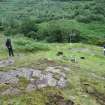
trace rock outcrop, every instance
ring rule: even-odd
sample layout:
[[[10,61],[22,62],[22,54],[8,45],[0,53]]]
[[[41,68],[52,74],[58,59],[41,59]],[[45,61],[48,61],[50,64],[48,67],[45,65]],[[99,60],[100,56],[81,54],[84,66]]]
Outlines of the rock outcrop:
[[[0,84],[6,84],[10,86],[11,86],[10,88],[1,93],[2,95],[14,93],[17,93],[21,90],[17,90],[16,88],[11,89],[14,84],[15,85],[18,85],[20,81],[20,79],[21,77],[26,79],[28,82],[29,80],[29,82],[25,88],[26,93],[27,92],[31,91],[45,87],[49,87],[48,86],[52,87],[63,88],[67,86],[67,82],[66,75],[68,69],[67,68],[59,67],[47,67],[46,69],[42,71],[43,70],[37,70],[30,68],[19,68],[16,70],[11,70],[7,72],[0,72]],[[61,69],[62,68],[64,69]],[[13,91],[15,92],[12,92]]]

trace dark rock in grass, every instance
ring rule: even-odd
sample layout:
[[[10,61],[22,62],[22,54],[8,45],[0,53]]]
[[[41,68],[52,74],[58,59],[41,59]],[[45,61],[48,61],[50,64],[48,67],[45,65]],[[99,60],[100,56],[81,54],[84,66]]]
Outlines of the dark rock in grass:
[[[71,62],[74,63],[78,62],[77,61],[76,58],[71,58]]]
[[[55,55],[59,56],[63,55],[63,52],[59,52],[61,51],[57,52],[57,54]]]
[[[74,105],[74,102],[70,100],[67,100],[66,105]]]
[[[85,59],[85,57],[80,57],[80,59]]]

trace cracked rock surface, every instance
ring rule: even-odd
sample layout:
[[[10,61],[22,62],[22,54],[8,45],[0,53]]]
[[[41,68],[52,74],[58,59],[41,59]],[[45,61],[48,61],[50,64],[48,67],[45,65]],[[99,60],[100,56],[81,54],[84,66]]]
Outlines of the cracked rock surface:
[[[45,70],[41,71],[43,70],[38,70],[30,68],[19,68],[15,70],[11,70],[7,72],[0,72],[0,84],[5,84],[9,85],[9,88],[8,88],[2,92],[0,92],[1,95],[16,94],[20,93],[22,91],[18,89],[11,86],[13,86],[18,85],[20,81],[20,78],[24,78],[28,81],[30,81],[27,84],[26,88],[25,86],[25,91],[28,92],[42,88],[50,86],[50,87],[54,87],[63,88],[67,86],[67,78],[66,80],[65,76],[66,78],[67,68],[59,67],[55,67],[51,66],[53,67],[47,67]],[[64,69],[61,69],[62,68]]]

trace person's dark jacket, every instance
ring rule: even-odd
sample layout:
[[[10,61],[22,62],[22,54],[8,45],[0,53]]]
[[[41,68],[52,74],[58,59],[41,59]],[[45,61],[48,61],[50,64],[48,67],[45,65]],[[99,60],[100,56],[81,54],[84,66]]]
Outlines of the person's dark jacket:
[[[8,48],[12,48],[11,41],[10,39],[7,39],[6,44],[7,49]]]

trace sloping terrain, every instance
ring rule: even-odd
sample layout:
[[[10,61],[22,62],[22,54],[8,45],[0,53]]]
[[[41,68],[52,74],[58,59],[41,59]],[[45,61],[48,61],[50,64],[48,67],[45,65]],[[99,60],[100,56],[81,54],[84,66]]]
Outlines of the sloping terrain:
[[[103,54],[103,49],[100,47],[78,43],[74,43],[76,44],[48,44],[49,50],[44,51],[42,50],[31,52],[27,52],[27,53],[23,51],[21,53],[19,49],[17,49],[15,53],[15,57],[11,59],[15,62],[14,63],[10,65],[6,65],[5,67],[0,67],[0,73],[3,74],[0,80],[0,95],[1,101],[0,101],[2,105],[12,104],[15,105],[32,105],[62,105],[58,103],[60,103],[70,105],[104,105],[105,101],[104,99],[105,95],[105,90],[104,86],[105,82],[105,75],[104,77],[105,71],[105,58]],[[37,81],[39,87],[45,87],[36,89],[36,85],[32,85],[38,78],[33,76],[35,76],[35,75],[39,76],[36,72],[40,73],[40,71],[44,74],[43,78],[47,72],[54,73],[54,80],[52,80],[48,79],[49,82],[45,82],[45,80],[38,82]],[[60,77],[63,78],[61,77],[66,75],[67,84],[66,82],[66,87],[60,88],[54,86],[55,80],[59,81]],[[7,54],[5,49],[1,47],[2,51],[1,53],[0,51],[1,60],[8,60]],[[34,79],[28,80],[27,78],[30,74],[30,69],[31,71],[35,70],[32,78]],[[21,38],[14,37],[12,40],[14,43],[14,49],[17,46],[15,42],[17,40]],[[63,54],[59,55],[58,52],[63,52]],[[64,81],[63,81],[61,86],[64,86]],[[49,85],[46,83],[50,83],[50,87],[46,85]],[[60,73],[63,76],[57,75]],[[7,78],[4,77],[8,74]],[[17,84],[14,84],[14,80],[15,82]],[[47,104],[50,103],[53,102],[52,104]],[[3,39],[1,38],[1,40],[5,40]],[[68,102],[69,100],[69,104],[67,104]],[[43,42],[42,45],[44,44]],[[19,44],[18,47],[20,46]],[[64,71],[67,70],[66,72]],[[20,76],[21,73],[21,78]],[[11,79],[14,78],[13,80]]]
[[[2,0],[0,3],[0,105],[105,105],[105,58],[103,48],[95,45],[100,45],[102,46],[105,42],[105,28],[104,21],[105,17],[103,5],[97,5],[91,0],[72,0],[36,0]],[[80,35],[80,39],[79,43],[49,43],[47,41],[50,37],[50,41],[54,39],[56,42],[56,38],[60,39],[64,39],[58,35],[63,36],[71,34],[72,30],[76,31]],[[6,37],[6,33],[9,34],[12,41],[15,55],[15,57],[8,57],[7,50],[5,46]],[[85,43],[90,43],[94,45],[84,44]],[[41,41],[37,38],[42,39]]]

